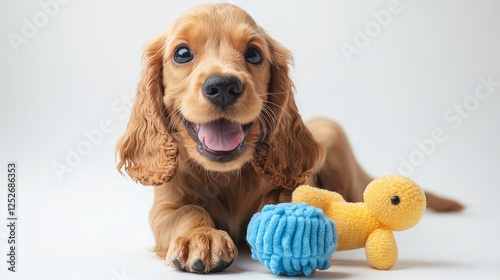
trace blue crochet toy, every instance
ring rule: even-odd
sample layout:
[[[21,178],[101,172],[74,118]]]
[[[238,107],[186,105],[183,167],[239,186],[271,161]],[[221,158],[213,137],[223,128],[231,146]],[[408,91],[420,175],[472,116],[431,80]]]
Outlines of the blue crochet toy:
[[[296,276],[301,275],[309,276],[318,269],[323,270],[330,267],[330,257],[337,247],[337,237],[334,222],[326,216],[321,209],[309,206],[305,203],[298,204],[288,203],[264,206],[261,212],[255,214],[248,225],[247,234],[247,240],[251,247],[252,258],[261,262],[276,275]]]

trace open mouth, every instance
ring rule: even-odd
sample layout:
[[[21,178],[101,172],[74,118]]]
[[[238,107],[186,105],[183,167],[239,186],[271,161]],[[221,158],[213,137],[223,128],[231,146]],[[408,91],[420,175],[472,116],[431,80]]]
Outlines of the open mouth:
[[[197,148],[198,152],[214,161],[221,162],[228,162],[235,159],[245,152],[247,148],[246,145],[245,140],[249,133],[253,123],[250,123],[242,125],[225,119],[220,119],[207,123],[199,124],[193,123],[183,118],[183,123],[187,131],[193,140],[197,142]]]

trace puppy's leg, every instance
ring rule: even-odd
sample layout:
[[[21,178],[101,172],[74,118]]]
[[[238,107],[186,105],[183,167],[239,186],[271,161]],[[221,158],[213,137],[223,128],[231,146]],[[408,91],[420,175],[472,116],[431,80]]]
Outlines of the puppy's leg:
[[[186,205],[179,207],[156,201],[150,214],[150,221],[156,240],[156,252],[161,258],[165,258],[168,264],[172,265],[181,270],[190,272],[201,273],[218,272],[230,266],[237,255],[237,249],[233,241],[225,231],[215,229],[214,223],[209,215],[203,208],[193,205]]]
[[[316,140],[324,145],[326,156],[324,164],[316,170],[317,174],[317,178],[309,178],[308,183],[314,185],[333,191],[340,193],[347,201],[358,202],[363,201],[363,192],[366,187],[373,179],[361,167],[356,160],[349,144],[345,133],[339,125],[334,121],[322,118],[316,118],[306,123]],[[426,192],[427,206],[432,209],[439,212],[456,211],[460,211],[463,207],[461,203]]]

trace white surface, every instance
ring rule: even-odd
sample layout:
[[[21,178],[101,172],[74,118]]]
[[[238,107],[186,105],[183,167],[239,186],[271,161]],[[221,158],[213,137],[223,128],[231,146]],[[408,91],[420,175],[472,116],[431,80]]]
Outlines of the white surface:
[[[234,1],[246,10],[277,39],[294,52],[296,62],[294,76],[297,87],[297,101],[303,115],[308,118],[318,114],[335,118],[345,127],[358,158],[370,173],[377,175],[398,171],[402,158],[418,155],[417,141],[429,138],[435,129],[442,129],[441,141],[408,174],[427,189],[456,198],[469,206],[463,214],[443,215],[427,213],[416,228],[396,234],[401,258],[392,271],[377,271],[368,267],[361,250],[334,254],[333,266],[329,270],[315,274],[317,279],[500,279],[500,254],[498,250],[499,223],[500,113],[500,85],[466,116],[449,120],[442,117],[455,105],[471,99],[481,77],[492,76],[493,81],[500,81],[499,3],[494,1],[399,1],[400,12],[348,63],[340,48],[342,42],[353,44],[356,28],[364,28],[374,20],[370,12],[386,9],[389,1]],[[180,273],[167,267],[148,250],[154,243],[146,218],[152,199],[152,189],[135,185],[114,170],[114,145],[127,124],[128,98],[139,78],[141,53],[144,45],[186,9],[203,1],[72,1],[59,7],[43,26],[15,52],[7,37],[10,32],[22,35],[23,18],[29,19],[43,11],[38,1],[8,1],[0,2],[0,53],[1,57],[0,148],[0,182],[6,182],[6,163],[14,159],[18,164],[18,273],[7,272],[5,261],[0,267],[0,279],[199,279],[204,278],[257,279],[277,279],[270,272],[243,252],[227,272],[205,276]],[[83,159],[59,180],[52,168],[54,162],[65,164],[69,149],[74,149],[86,140],[83,130],[94,131],[102,121],[109,122],[111,128]],[[0,259],[6,259],[7,227],[0,226]],[[0,187],[0,210],[3,226],[6,206],[6,187]]]

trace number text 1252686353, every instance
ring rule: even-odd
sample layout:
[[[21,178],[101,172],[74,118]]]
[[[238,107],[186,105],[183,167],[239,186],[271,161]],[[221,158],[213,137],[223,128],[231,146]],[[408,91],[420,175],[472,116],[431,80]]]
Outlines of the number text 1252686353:
[[[7,269],[12,272],[16,272],[17,260],[17,252],[16,248],[18,245],[16,235],[17,229],[17,225],[16,204],[17,185],[17,163],[13,162],[9,162],[7,165],[7,218],[7,227],[8,231],[7,240]]]

